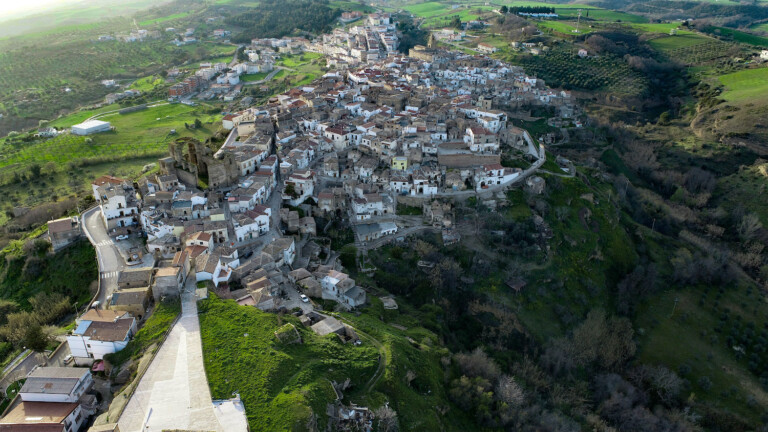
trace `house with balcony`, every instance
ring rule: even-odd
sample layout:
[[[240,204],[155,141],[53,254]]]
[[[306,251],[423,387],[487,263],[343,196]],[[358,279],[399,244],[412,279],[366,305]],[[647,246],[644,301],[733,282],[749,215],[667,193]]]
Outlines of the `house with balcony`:
[[[119,185],[99,186],[96,191],[98,195],[97,201],[100,206],[103,221],[109,232],[113,232],[116,228],[137,226],[139,222],[139,216],[138,203],[134,189],[126,183]]]

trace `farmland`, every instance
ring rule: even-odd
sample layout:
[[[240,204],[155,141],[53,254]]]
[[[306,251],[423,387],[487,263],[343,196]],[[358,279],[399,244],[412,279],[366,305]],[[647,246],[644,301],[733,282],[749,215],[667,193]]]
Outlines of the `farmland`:
[[[632,23],[631,26],[649,33],[656,33],[669,34],[672,29],[677,30],[678,35],[688,34],[692,34],[692,32],[681,30],[679,30],[682,25],[678,22],[673,22],[669,23]]]
[[[163,23],[180,19],[189,16],[190,12],[181,12],[161,17],[147,20],[139,22],[139,25],[143,26],[147,26],[155,24]]]
[[[763,23],[759,24],[756,24],[750,27],[753,30],[759,31],[764,33],[768,33],[768,23]]]
[[[535,74],[546,81],[549,86],[570,89],[582,89],[606,91],[627,95],[640,95],[647,90],[646,80],[640,73],[633,70],[621,59],[607,55],[596,58],[579,59],[576,55],[566,49],[555,48],[545,56],[521,56],[514,60],[526,69],[527,74]]]
[[[737,102],[747,101],[753,99],[763,99],[768,92],[768,68],[763,68],[743,70],[735,73],[727,74],[719,77],[719,81],[726,87],[726,91],[721,95],[726,101]]]
[[[582,19],[585,23],[590,20],[595,21],[616,22],[639,23],[646,23],[647,19],[641,16],[604,9],[593,8],[569,7],[560,7],[556,6],[554,11],[562,17],[567,17],[576,18],[578,15],[578,10],[582,8]]]
[[[205,106],[192,107],[180,104],[165,104],[127,114],[110,113],[99,118],[108,121],[115,127],[115,131],[98,134],[86,137],[64,134],[51,139],[28,142],[5,139],[0,146],[0,191],[6,198],[7,204],[33,206],[49,201],[54,197],[60,198],[86,191],[88,182],[99,175],[108,174],[133,177],[139,174],[144,166],[155,161],[167,152],[167,143],[180,136],[189,136],[204,140],[217,130],[220,117],[218,109]],[[54,125],[58,127],[68,127],[110,107],[106,107],[101,110],[87,111],[57,120]],[[31,166],[43,166],[47,175],[20,181],[19,176],[28,173]],[[203,123],[200,129],[186,129],[185,124],[193,125],[197,118]],[[170,134],[171,129],[178,131],[174,136]]]
[[[185,123],[193,124],[195,119],[200,119],[204,124],[214,128],[219,115],[207,113],[205,107],[192,107],[180,104],[166,104],[127,114],[112,113],[99,117],[102,121],[109,121],[116,130],[86,137],[65,134],[49,140],[18,148],[5,142],[0,160],[0,167],[24,165],[35,163],[44,164],[50,161],[62,165],[74,159],[93,157],[104,155],[116,156],[121,155],[139,155],[145,152],[165,149],[166,144],[176,137],[169,134],[171,129],[176,129],[178,136],[190,136],[203,139],[215,131],[205,127],[198,130],[189,130],[185,128]],[[74,122],[63,119],[57,123],[64,126]]]
[[[704,44],[712,39],[696,34],[685,34],[683,35],[667,36],[655,39],[649,42],[656,49],[662,51],[670,51],[702,44]]]
[[[716,60],[727,57],[740,51],[740,48],[733,44],[721,41],[698,34],[679,34],[675,36],[667,36],[654,39],[648,42],[652,47],[662,53],[668,58],[691,65],[707,65]]]
[[[345,11],[358,11],[362,13],[370,13],[376,11],[373,7],[363,4],[355,2],[349,1],[342,1],[336,0],[329,3],[331,7],[339,8]]]
[[[40,119],[49,120],[55,118],[62,112],[74,110],[80,106],[98,101],[111,90],[100,84],[101,79],[113,79],[143,77],[156,73],[169,65],[202,60],[234,52],[233,46],[208,43],[202,43],[195,47],[178,48],[162,41],[154,41],[139,43],[104,42],[95,44],[87,40],[70,42],[64,46],[44,45],[21,46],[4,49],[0,55],[0,111],[4,116],[0,121],[0,134],[35,126]],[[30,74],[29,70],[47,70],[46,75]],[[28,56],[30,50],[36,51],[38,55]]]
[[[712,29],[711,28],[711,33],[722,36],[728,39],[738,42],[763,48],[768,48],[768,38],[732,29],[721,27],[717,27]]]
[[[423,25],[426,28],[435,28],[445,26],[456,16],[463,21],[473,20],[484,14],[488,13],[494,8],[490,6],[470,5],[453,9],[451,5],[437,2],[428,2],[406,6],[403,9],[414,15],[425,19]]]
[[[564,21],[547,20],[540,23],[540,27],[546,31],[551,30],[566,35],[575,34],[577,29],[575,20],[570,22]],[[592,29],[582,23],[578,30],[578,34],[591,33]]]

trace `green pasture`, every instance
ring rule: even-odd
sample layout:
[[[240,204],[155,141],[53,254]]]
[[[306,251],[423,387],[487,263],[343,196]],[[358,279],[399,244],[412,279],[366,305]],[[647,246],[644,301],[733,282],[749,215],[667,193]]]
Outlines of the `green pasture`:
[[[710,38],[695,34],[680,34],[673,36],[668,36],[662,37],[649,41],[649,44],[654,48],[661,51],[669,51],[681,48],[685,48],[705,43],[711,40]]]
[[[768,93],[768,68],[763,67],[761,68],[744,70],[737,72],[720,76],[719,81],[726,87],[726,91],[720,96],[729,101],[743,101],[755,99],[764,99]]]
[[[273,79],[280,79],[284,77],[289,80],[291,86],[298,86],[308,84],[324,74],[322,69],[325,64],[322,54],[314,53],[304,53],[296,55],[284,56],[277,64],[291,70],[281,70]]]
[[[759,31],[763,32],[768,33],[768,23],[762,23],[758,24],[755,24],[750,27],[750,29]]]
[[[544,29],[549,29],[554,31],[560,33],[571,35],[590,33],[594,29],[590,29],[587,23],[582,22],[579,26],[578,33],[575,32],[576,28],[576,21],[569,21],[549,20],[547,21],[543,21],[538,25]]]
[[[407,11],[416,16],[423,17],[430,17],[442,14],[451,11],[451,5],[443,3],[433,2],[427,2],[403,7],[403,9]]]
[[[640,16],[606,9],[588,8],[582,10],[582,20],[589,20],[611,22],[646,23],[647,23],[647,18]],[[579,7],[556,7],[554,11],[562,17],[569,17],[576,18],[578,15],[578,9],[582,9]]]
[[[269,73],[267,72],[261,72],[263,73],[245,74],[244,74],[240,76],[240,80],[244,82],[250,82],[263,80]]]
[[[678,29],[677,35],[692,34],[694,33],[689,31],[684,30],[680,30],[681,26],[680,22],[674,22],[670,23],[633,23],[630,25],[634,28],[639,29],[645,32],[652,33],[660,33],[664,34],[669,35],[671,30]]]
[[[161,23],[168,21],[177,20],[189,16],[191,12],[182,12],[147,20],[139,22],[139,26],[148,26]]]
[[[132,89],[138,90],[142,92],[147,92],[152,90],[159,86],[165,85],[165,80],[161,77],[156,75],[152,75],[147,77],[141,78],[133,82],[130,86],[131,90]]]
[[[737,42],[764,48],[768,48],[768,38],[744,32],[732,29],[721,27],[717,27],[714,32],[715,33],[732,39]]]
[[[759,299],[760,295],[743,286],[709,287],[672,288],[650,300],[637,315],[636,326],[639,336],[638,358],[642,363],[654,365],[663,364],[676,371],[685,364],[691,371],[683,377],[691,381],[691,387],[686,398],[690,396],[719,408],[724,408],[754,421],[760,411],[743,403],[750,396],[761,401],[763,393],[753,374],[736,358],[726,342],[727,332],[716,331],[722,311],[729,311],[748,322],[756,322],[756,328],[761,329],[766,321],[766,304]],[[712,383],[712,389],[702,388],[697,381],[702,377],[707,377]],[[722,396],[730,393],[730,397]]]

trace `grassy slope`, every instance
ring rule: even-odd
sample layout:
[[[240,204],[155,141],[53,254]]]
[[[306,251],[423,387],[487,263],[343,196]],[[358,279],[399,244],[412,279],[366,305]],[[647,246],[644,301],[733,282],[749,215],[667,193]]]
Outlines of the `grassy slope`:
[[[715,32],[720,34],[731,38],[736,41],[747,44],[763,48],[768,48],[768,38],[759,36],[752,34],[732,29],[721,27],[717,27]]]
[[[718,184],[713,197],[721,206],[730,211],[738,207],[742,207],[758,215],[763,226],[768,226],[768,194],[768,163],[759,160],[750,166],[745,166],[736,173],[718,180]]]
[[[564,331],[557,321],[555,309],[559,304],[577,316],[584,316],[587,311],[595,307],[609,308],[612,294],[607,290],[625,272],[631,271],[637,259],[632,240],[616,217],[616,212],[605,197],[596,196],[598,204],[594,204],[578,197],[586,193],[607,193],[607,184],[592,190],[578,179],[561,179],[562,188],[558,191],[552,191],[547,201],[552,209],[565,208],[568,215],[559,220],[551,210],[545,218],[554,232],[555,237],[550,242],[553,250],[548,261],[544,267],[537,269],[535,277],[523,296],[512,301],[520,306],[520,316],[529,331],[538,339],[543,341]],[[579,216],[580,209],[588,209],[592,214],[586,227]],[[586,285],[595,287],[599,291],[584,295]],[[526,207],[526,203],[513,199],[514,207]]]
[[[284,56],[277,64],[294,70],[288,71],[284,70],[275,75],[274,79],[279,79],[284,76],[289,79],[292,86],[301,86],[309,83],[323,74],[322,67],[326,62],[320,60],[323,56],[317,53],[305,53],[298,55]]]
[[[721,95],[725,100],[733,102],[742,102],[756,99],[761,100],[765,97],[766,92],[768,92],[768,68],[758,68],[745,70],[720,76],[719,81],[726,86],[726,91]]]
[[[98,118],[110,122],[117,130],[113,132],[106,132],[85,137],[64,134],[49,140],[16,148],[10,148],[8,143],[3,148],[4,157],[0,157],[0,167],[13,165],[19,167],[33,163],[43,164],[49,161],[62,165],[73,159],[113,155],[138,156],[142,154],[165,151],[167,143],[179,136],[188,136],[204,139],[213,132],[220,115],[206,113],[206,108],[201,106],[193,107],[181,104],[168,104],[126,114],[112,113]],[[73,116],[57,120],[54,125],[58,127],[67,127],[82,121],[86,114],[78,113]],[[196,118],[205,123],[203,128],[195,130],[185,129],[185,123],[193,124]],[[177,135],[169,135],[170,129],[176,129]],[[93,141],[88,144],[87,139]]]
[[[310,413],[319,415],[321,425],[325,423],[325,406],[336,398],[328,380],[340,382],[350,378],[355,389],[365,384],[377,368],[378,351],[369,344],[357,346],[342,344],[336,336],[321,337],[302,327],[298,320],[292,317],[284,317],[282,321],[294,324],[301,334],[303,344],[288,345],[278,342],[273,333],[281,326],[276,315],[262,312],[256,308],[241,306],[230,300],[221,300],[213,296],[201,304],[200,322],[207,377],[213,398],[230,398],[235,391],[243,398],[250,427],[254,431],[303,430]]]
[[[168,330],[175,319],[181,312],[181,306],[179,302],[159,302],[153,312],[133,338],[124,349],[107,357],[114,367],[118,367],[131,358],[136,358],[143,354],[146,349],[160,340]]]
[[[406,303],[400,302],[400,310],[384,310],[381,301],[376,298],[371,298],[371,305],[359,315],[351,314],[343,314],[344,318],[353,324],[355,328],[374,338],[382,344],[387,360],[387,365],[383,375],[369,394],[356,393],[351,395],[352,400],[375,408],[387,401],[398,413],[401,429],[407,431],[447,430],[454,431],[477,430],[477,426],[459,409],[455,407],[449,402],[444,384],[444,370],[440,362],[440,358],[451,355],[449,351],[441,345],[436,335],[423,327],[424,323],[417,318],[420,314]],[[404,381],[408,371],[414,372],[416,377],[410,386]],[[446,415],[440,414],[437,407],[452,407]],[[408,328],[404,332],[390,324],[395,324]],[[406,337],[411,338],[414,342],[410,344]]]

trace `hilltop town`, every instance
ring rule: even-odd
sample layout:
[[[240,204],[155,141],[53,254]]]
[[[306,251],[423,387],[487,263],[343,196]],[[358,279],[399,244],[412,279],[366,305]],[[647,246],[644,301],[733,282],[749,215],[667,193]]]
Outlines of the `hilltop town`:
[[[210,290],[220,297],[269,312],[295,311],[317,335],[337,334],[343,342],[360,343],[354,328],[316,309],[318,302],[333,301],[338,310],[352,310],[370,303],[367,287],[356,282],[344,266],[338,244],[333,248],[324,231],[333,223],[353,232],[350,243],[360,254],[425,230],[438,233],[447,247],[462,240],[454,221],[453,201],[479,198],[488,201],[521,181],[534,193],[542,193],[544,181],[533,175],[547,159],[544,142],[533,140],[526,130],[512,126],[508,118],[520,107],[550,106],[567,120],[577,113],[569,92],[549,90],[542,81],[525,75],[521,69],[490,58],[418,46],[407,57],[393,54],[369,55],[357,67],[328,72],[319,79],[270,98],[267,104],[224,115],[221,126],[227,133],[203,142],[181,137],[168,146],[170,155],[158,160],[158,172],[134,182],[108,175],[92,180],[92,194],[97,205],[79,218],[67,218],[49,222],[49,234],[54,250],[64,249],[84,234],[96,245],[102,274],[98,298],[67,339],[74,362],[79,365],[102,365],[103,358],[124,348],[153,305],[179,297],[189,309]],[[243,411],[238,398],[217,402],[217,413]],[[120,426],[134,426],[128,415],[136,409],[132,398],[125,407]],[[389,307],[398,307],[393,298],[382,298]],[[559,161],[565,171],[571,168],[566,161]],[[421,217],[408,212],[417,207]]]

